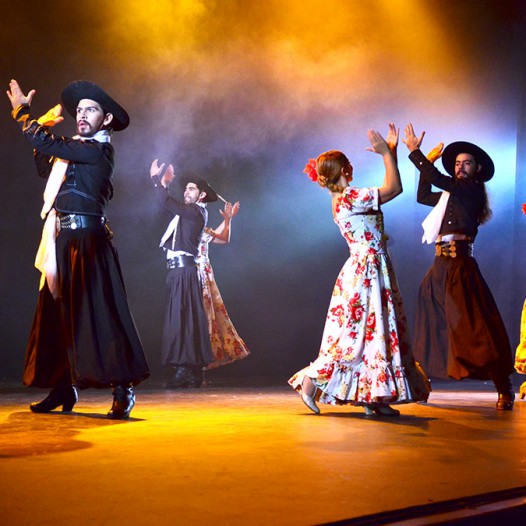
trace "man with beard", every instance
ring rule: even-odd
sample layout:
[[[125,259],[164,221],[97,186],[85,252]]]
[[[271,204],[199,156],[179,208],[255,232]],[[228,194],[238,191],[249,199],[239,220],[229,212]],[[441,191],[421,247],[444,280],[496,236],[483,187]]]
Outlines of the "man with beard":
[[[405,129],[405,143],[410,151],[409,157],[420,173],[417,202],[435,207],[424,222],[424,241],[435,244],[435,257],[433,265],[426,275],[420,287],[417,307],[413,348],[415,357],[431,377],[443,378],[492,380],[498,393],[497,410],[512,410],[515,397],[510,377],[514,369],[509,339],[497,306],[473,255],[473,245],[479,226],[485,223],[491,216],[485,185],[494,175],[494,163],[483,149],[469,142],[454,142],[443,149],[442,143],[431,152],[429,161],[419,149],[424,133],[417,137],[410,123]],[[443,175],[431,162],[440,157],[449,176]],[[439,188],[443,192],[432,192],[431,185]]]
[[[36,90],[25,95],[16,80],[11,80],[7,94],[13,107],[12,116],[20,124],[23,134],[33,147],[38,174],[47,179],[41,216],[45,221],[42,239],[34,265],[42,272],[38,302],[27,348],[23,380],[25,385],[52,389],[47,398],[29,407],[34,413],[47,413],[61,406],[63,411],[71,411],[77,400],[77,388],[113,388],[113,404],[108,414],[108,418],[119,419],[128,418],[135,403],[134,386],[149,376],[149,370],[128,304],[117,253],[113,245],[104,209],[113,195],[112,177],[114,162],[114,150],[110,143],[111,132],[125,129],[129,123],[128,113],[101,88],[89,81],[76,81],[65,88],[62,94],[62,104],[76,120],[78,136],[72,139],[51,134],[49,128],[62,121],[62,105],[57,105],[36,121],[30,114],[30,105]]]
[[[194,174],[178,177],[177,181],[184,190],[184,203],[176,199],[168,193],[168,187],[174,178],[173,166],[170,164],[163,175],[164,165],[159,166],[157,158],[151,165],[150,173],[161,208],[170,212],[172,219],[159,245],[166,251],[167,264],[166,295],[161,357],[162,365],[173,367],[173,377],[167,386],[175,388],[200,387],[203,380],[203,368],[214,360],[208,330],[208,323],[203,304],[202,289],[199,280],[196,259],[198,255],[199,244],[207,222],[206,203],[216,201],[218,196],[205,180]]]

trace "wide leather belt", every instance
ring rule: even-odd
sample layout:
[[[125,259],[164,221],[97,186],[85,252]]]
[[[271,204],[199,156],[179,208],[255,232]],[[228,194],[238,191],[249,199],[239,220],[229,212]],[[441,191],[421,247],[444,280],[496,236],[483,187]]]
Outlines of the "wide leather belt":
[[[454,234],[449,234],[439,235],[437,238],[436,242],[440,242],[461,241],[468,241],[473,242],[474,238],[465,234],[461,234],[453,233]]]
[[[72,230],[84,228],[88,228],[103,227],[106,223],[106,218],[103,216],[95,216],[80,214],[58,214],[58,223],[57,225],[59,230],[64,229],[70,229]]]
[[[440,242],[435,244],[435,257],[448,257],[452,258],[463,257],[473,257],[473,243],[469,241],[463,240],[458,241],[454,240],[452,241],[444,242]]]
[[[167,260],[167,269],[171,270],[171,269],[187,267],[191,266],[195,266],[197,265],[194,257],[187,255],[177,255]]]

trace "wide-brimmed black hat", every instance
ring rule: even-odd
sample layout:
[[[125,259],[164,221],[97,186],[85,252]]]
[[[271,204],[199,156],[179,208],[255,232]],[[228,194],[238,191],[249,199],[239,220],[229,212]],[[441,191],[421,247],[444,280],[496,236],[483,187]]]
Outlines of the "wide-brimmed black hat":
[[[458,141],[448,145],[444,150],[442,154],[442,162],[445,169],[450,175],[455,176],[455,162],[458,155],[463,153],[472,155],[475,158],[476,162],[482,166],[482,170],[479,177],[484,181],[488,181],[493,177],[495,169],[493,161],[487,153],[481,148],[471,143],[463,141]]]
[[[63,105],[70,115],[76,118],[76,110],[79,102],[83,99],[90,99],[99,103],[106,113],[110,113],[114,116],[111,122],[111,127],[116,131],[121,131],[128,127],[130,120],[128,113],[117,102],[98,86],[92,82],[84,80],[79,80],[71,83],[63,90],[61,97]]]
[[[206,198],[201,202],[209,203],[214,202],[218,200],[218,195],[212,188],[206,180],[200,177],[196,174],[191,172],[186,172],[180,176],[177,176],[175,180],[176,180],[180,187],[184,190],[188,183],[194,183],[198,188],[201,192],[206,192]]]

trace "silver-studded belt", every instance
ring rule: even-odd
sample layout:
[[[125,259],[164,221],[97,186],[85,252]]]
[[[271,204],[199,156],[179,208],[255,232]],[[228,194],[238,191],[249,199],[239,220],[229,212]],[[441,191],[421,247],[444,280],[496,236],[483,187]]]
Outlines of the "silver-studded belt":
[[[177,255],[167,260],[167,269],[169,270],[177,268],[180,268],[192,266],[197,266],[194,256],[184,255]]]
[[[59,214],[57,218],[57,226],[59,230],[64,229],[72,229],[72,230],[84,228],[88,228],[103,227],[106,223],[106,218],[103,216],[95,216],[80,214]]]

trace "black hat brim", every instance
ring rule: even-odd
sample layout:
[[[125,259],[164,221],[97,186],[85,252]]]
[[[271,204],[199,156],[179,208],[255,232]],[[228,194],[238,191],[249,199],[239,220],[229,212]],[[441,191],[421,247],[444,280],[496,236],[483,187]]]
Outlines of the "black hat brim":
[[[201,191],[206,193],[206,198],[201,202],[209,203],[214,202],[218,200],[218,195],[212,188],[206,180],[194,174],[190,173],[186,173],[175,178],[180,187],[184,190],[187,184],[191,182],[196,184]]]
[[[72,117],[76,118],[76,112],[79,102],[83,99],[89,99],[98,102],[104,110],[104,111],[113,115],[111,126],[115,131],[121,131],[128,127],[130,120],[128,113],[117,102],[98,86],[92,82],[83,80],[79,80],[71,83],[63,90],[61,97],[63,105],[67,111]]]
[[[446,171],[453,176],[455,175],[455,164],[457,156],[463,153],[472,155],[475,158],[476,162],[482,166],[481,180],[488,181],[493,177],[495,170],[494,163],[488,154],[481,148],[472,143],[462,141],[458,141],[448,145],[444,150],[442,154],[442,163]]]

